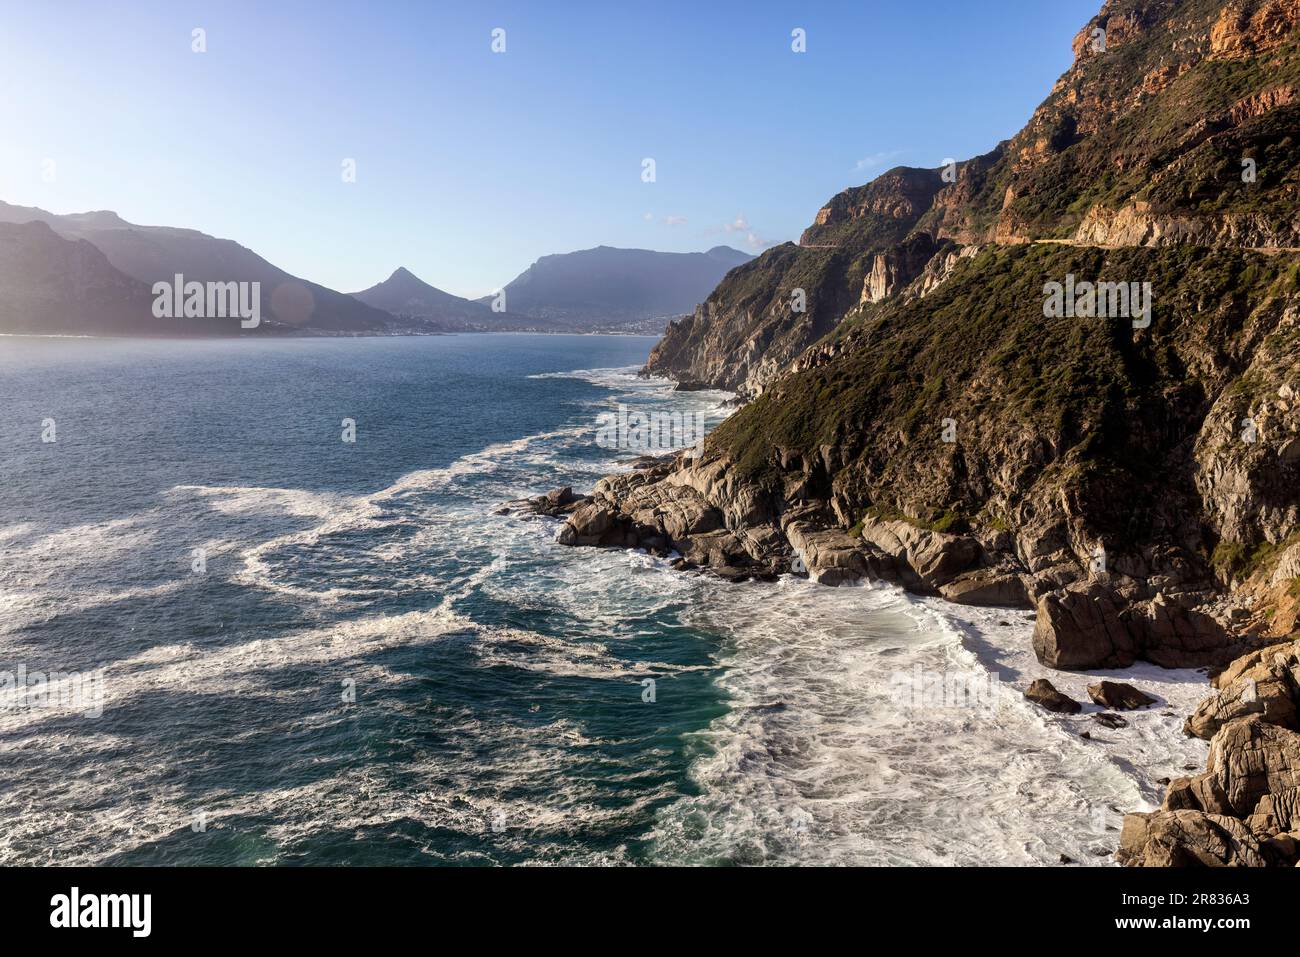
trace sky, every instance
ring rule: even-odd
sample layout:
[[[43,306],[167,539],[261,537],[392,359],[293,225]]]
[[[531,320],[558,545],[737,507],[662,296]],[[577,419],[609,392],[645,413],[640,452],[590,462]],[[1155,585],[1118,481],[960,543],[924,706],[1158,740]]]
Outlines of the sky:
[[[1019,130],[1071,60],[1070,39],[1100,7],[1100,0],[865,0],[857,2],[455,2],[236,0],[201,3],[0,0],[0,200],[65,213],[109,208],[135,224],[185,226],[238,241],[293,274],[347,292],[369,287],[403,265],[437,287],[473,298],[493,292],[544,255],[603,245],[687,252],[724,244],[752,253],[797,237],[831,195],[899,165],[932,166],[982,153]],[[804,30],[806,52],[793,51],[795,29]],[[504,30],[504,52],[492,51],[496,29]],[[195,52],[194,30],[203,30],[206,52]],[[654,182],[644,181],[646,159],[653,159]],[[355,182],[344,179],[347,160],[355,162]]]

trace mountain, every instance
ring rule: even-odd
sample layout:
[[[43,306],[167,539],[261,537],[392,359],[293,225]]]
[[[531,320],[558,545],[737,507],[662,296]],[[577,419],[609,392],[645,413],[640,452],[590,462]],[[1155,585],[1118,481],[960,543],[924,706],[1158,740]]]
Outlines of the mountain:
[[[701,253],[671,253],[603,246],[569,253],[544,256],[504,287],[509,310],[591,329],[634,325],[661,331],[665,318],[691,312],[730,270],[751,260],[750,255],[722,245]]]
[[[647,373],[703,381],[755,395],[857,306],[869,306],[924,276],[929,284],[944,276],[962,248],[1052,240],[1098,246],[1223,245],[1272,248],[1300,248],[1300,169],[1294,161],[1300,68],[1288,51],[1294,39],[1294,0],[1225,3],[1220,0],[1109,3],[1074,39],[1075,61],[1020,133],[986,154],[957,165],[945,182],[942,170],[900,168],[830,199],[799,241],[774,248],[726,279],[690,317],[674,325],[647,364]],[[807,312],[793,314],[788,299],[793,287],[808,291]],[[1244,159],[1254,160],[1255,181],[1244,181]],[[1095,51],[1094,30],[1105,30],[1104,52]]]
[[[404,267],[399,267],[383,282],[351,295],[359,301],[397,316],[417,320],[441,331],[563,331],[567,328],[559,323],[531,317],[512,312],[494,312],[488,304],[458,297],[426,283]]]
[[[391,316],[346,295],[286,273],[242,245],[189,229],[133,225],[108,210],[59,216],[37,208],[16,206],[0,201],[0,223],[44,223],[67,240],[85,240],[100,250],[117,271],[151,286],[155,281],[172,281],[176,274],[182,274],[187,282],[261,282],[262,305],[268,320],[265,331],[286,327],[316,333],[378,333],[386,329]]]
[[[440,290],[421,280],[404,267],[400,267],[382,282],[352,295],[363,302],[396,315],[407,315],[433,319],[448,316],[463,318],[480,315],[488,310],[485,306]]]
[[[754,256],[724,245],[718,245],[707,250],[703,255],[726,266],[730,269],[750,261]]]
[[[0,223],[0,331],[7,333],[35,333],[72,335],[109,333],[126,334],[147,332],[158,324],[152,314],[152,297],[149,286],[116,270],[96,247],[87,242],[63,239],[46,224],[38,221],[25,224]]]
[[[591,498],[573,506],[559,540],[573,545],[638,546],[737,579],[797,571],[829,585],[878,577],[956,603],[1033,609],[1033,649],[1044,666],[1065,670],[1120,668],[1143,659],[1164,667],[1224,667],[1220,690],[1189,719],[1188,732],[1211,740],[1207,773],[1170,782],[1162,811],[1127,817],[1118,854],[1125,863],[1297,863],[1294,772],[1300,765],[1300,686],[1293,666],[1300,632],[1300,267],[1300,0],[1109,0],[1073,40],[1074,60],[1021,132],[987,153],[945,170],[897,169],[830,199],[801,238],[732,271],[692,314],[669,327],[644,371],[738,390],[752,399],[710,435],[700,456],[678,456],[598,483]]]
[[[193,318],[163,319],[155,317],[153,287],[116,269],[99,249],[88,241],[66,239],[41,220],[18,224],[0,222],[0,333],[17,334],[119,336],[224,336],[245,333],[237,318],[197,319]],[[291,331],[272,319],[264,319],[258,329],[262,334]]]
[[[191,229],[131,224],[109,210],[65,215],[0,202],[0,225],[43,224],[64,240],[92,244],[116,273],[147,285],[183,275],[186,282],[260,282],[264,320],[255,334],[294,332],[321,334],[375,334],[409,332],[494,331],[588,332],[595,331],[662,331],[666,317],[690,311],[731,268],[752,258],[722,245],[703,253],[680,254],[604,248],[542,258],[506,288],[507,312],[491,309],[492,296],[476,302],[438,290],[401,267],[385,281],[350,296],[293,276],[239,244]],[[61,328],[70,323],[87,333],[121,334],[116,301],[107,303],[101,330],[83,301],[66,321],[51,319]],[[29,329],[35,320],[17,317],[18,304],[45,294],[37,288],[0,289],[1,307],[13,319],[3,330]],[[190,321],[167,334],[228,334],[230,325]],[[20,236],[31,240],[36,234],[13,233],[10,255],[19,257]],[[145,322],[140,334],[158,334],[158,324]],[[80,288],[75,277],[67,277],[69,286]]]

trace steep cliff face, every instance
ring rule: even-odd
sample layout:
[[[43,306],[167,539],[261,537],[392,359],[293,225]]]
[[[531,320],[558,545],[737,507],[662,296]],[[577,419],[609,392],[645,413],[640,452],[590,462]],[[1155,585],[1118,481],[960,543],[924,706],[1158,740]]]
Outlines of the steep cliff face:
[[[867,185],[846,190],[836,196],[818,212],[814,222],[800,237],[800,246],[831,246],[855,249],[880,248],[903,240],[930,205],[944,184],[939,171],[896,167]]]
[[[668,375],[681,381],[696,381],[747,394],[756,394],[809,345],[830,330],[857,299],[862,280],[862,267],[840,249],[807,249],[785,244],[768,250],[752,262],[733,270],[693,315],[672,323],[652,352],[645,371],[653,375]],[[800,291],[804,296],[796,308]]]
[[[932,237],[922,239],[925,254],[918,265],[916,244],[899,249],[942,185],[939,172],[901,168],[888,172],[869,185],[842,192],[818,212],[815,222],[804,232],[799,245],[784,243],[731,272],[693,315],[672,324],[649,358],[645,373],[701,382],[751,395],[758,394],[812,343],[833,329],[846,312],[859,303],[875,272],[883,273],[876,288],[905,285],[934,253]],[[891,255],[890,265],[877,261]]]
[[[671,327],[644,371],[759,394],[791,367],[804,350],[851,314],[904,291],[927,267],[917,257],[951,255],[953,246],[1057,241],[1096,246],[1202,245],[1243,248],[1300,249],[1300,165],[1294,161],[1300,141],[1300,0],[1110,0],[1073,40],[1075,60],[1019,134],[989,153],[945,170],[894,169],[868,185],[844,191],[824,206],[796,245],[774,249],[722,283],[693,316]],[[804,290],[807,313],[792,309],[794,289]]]
[[[1075,38],[1076,61],[1007,150],[1007,162],[990,176],[991,187],[975,203],[986,210],[1000,204],[992,237],[1006,241],[1051,237],[1103,245],[1156,245],[1172,243],[1300,247],[1300,224],[1296,208],[1300,175],[1290,160],[1300,119],[1294,100],[1300,74],[1295,48],[1300,12],[1294,0],[1143,2],[1113,0]]]

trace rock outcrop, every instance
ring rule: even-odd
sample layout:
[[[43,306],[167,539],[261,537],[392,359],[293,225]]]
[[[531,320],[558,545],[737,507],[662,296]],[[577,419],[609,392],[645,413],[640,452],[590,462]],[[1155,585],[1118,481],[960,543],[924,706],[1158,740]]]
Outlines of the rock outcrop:
[[[1276,49],[1293,37],[1300,23],[1300,0],[1236,0],[1226,4],[1211,29],[1209,38],[1211,58],[1236,60],[1252,57]]]
[[[1194,667],[1222,662],[1226,653],[1230,654],[1232,636],[1226,627],[1208,613],[1169,602],[1162,594],[1147,602],[1128,599],[1111,587],[1095,584],[1079,584],[1042,595],[1038,603],[1038,616],[1033,638],[1034,649],[1042,663],[1065,670],[1127,667],[1141,658],[1167,667]],[[1208,600],[1208,595],[1193,594],[1193,600]]]
[[[1300,711],[1300,640],[1292,643],[1266,647],[1241,657],[1212,680],[1217,693],[1204,700],[1184,724],[1186,733],[1210,741],[1225,724],[1233,720],[1254,715],[1266,722],[1293,730],[1300,730],[1297,715]]]
[[[1194,809],[1209,813],[1246,818],[1253,814],[1261,798],[1269,793],[1281,793],[1300,786],[1300,733],[1264,721],[1257,715],[1233,720],[1222,726],[1211,741],[1206,773],[1194,777],[1176,779],[1169,785],[1164,804],[1166,810]]]
[[[1214,679],[1219,692],[1203,702],[1186,722],[1187,733],[1211,740],[1206,772],[1170,781],[1161,811],[1127,815],[1117,859],[1124,864],[1148,866],[1194,865],[1229,866],[1295,865],[1300,853],[1300,733],[1297,729],[1297,706],[1300,702],[1300,641],[1263,647],[1239,658]]]
[[[1117,859],[1120,863],[1132,866],[1163,867],[1180,866],[1262,866],[1266,864],[1259,843],[1248,827],[1234,818],[1189,810],[1127,815],[1124,822]]]

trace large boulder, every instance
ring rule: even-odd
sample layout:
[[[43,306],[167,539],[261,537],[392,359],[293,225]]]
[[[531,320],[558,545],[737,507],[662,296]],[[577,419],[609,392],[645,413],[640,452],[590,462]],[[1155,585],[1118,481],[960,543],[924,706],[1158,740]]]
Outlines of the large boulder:
[[[1139,646],[1122,615],[1123,606],[1111,590],[1100,585],[1086,585],[1047,593],[1039,598],[1032,644],[1039,661],[1050,667],[1063,670],[1128,667],[1138,658]]]
[[[558,509],[578,502],[582,497],[578,496],[573,492],[571,487],[566,486],[551,491],[540,497],[542,504],[549,508]]]
[[[1261,797],[1253,812],[1245,821],[1254,832],[1268,835],[1286,832],[1300,832],[1300,787],[1291,787],[1275,793],[1266,794]]]
[[[575,495],[571,487],[563,487],[535,497],[517,500],[509,503],[496,511],[496,514],[508,514],[518,512],[551,517],[561,517],[571,514],[591,499],[587,496]]]
[[[938,588],[943,599],[959,604],[978,606],[1025,608],[1034,607],[1022,578],[1019,574],[1007,569],[989,568],[964,573]]]
[[[1083,581],[1039,596],[1033,646],[1041,663],[1064,670],[1128,667],[1140,658],[1168,668],[1205,666],[1221,661],[1234,640],[1221,623],[1210,615],[1168,600],[1162,594],[1149,601],[1128,601],[1105,583]]]
[[[691,536],[719,530],[725,526],[721,512],[714,508],[692,488],[662,484],[640,489],[622,503],[622,507],[636,527],[652,530],[674,542]]]
[[[1156,699],[1128,684],[1103,680],[1086,688],[1091,700],[1103,707],[1121,710],[1132,710],[1145,707],[1155,703]]]
[[[615,511],[603,501],[595,500],[582,505],[570,515],[556,540],[561,544],[575,546],[595,546],[615,544],[611,539],[611,535],[619,526]]]
[[[867,576],[869,572],[865,549],[859,540],[845,532],[834,528],[817,528],[809,523],[793,521],[786,524],[784,532],[796,554],[794,565],[796,571],[806,571],[811,578],[821,584],[837,585],[855,582]]]
[[[864,522],[862,536],[864,540],[886,554],[906,562],[921,584],[921,590],[934,594],[942,587],[977,565],[982,554],[981,545],[971,537],[927,530],[904,520],[869,519]]]
[[[1125,815],[1116,857],[1119,863],[1129,866],[1161,867],[1180,866],[1264,866],[1268,863],[1254,834],[1241,822],[1231,817],[1194,810],[1163,811]]]
[[[1235,640],[1222,623],[1208,613],[1179,603],[1158,593],[1152,601],[1136,606],[1133,620],[1138,632],[1142,658],[1166,668],[1197,667],[1222,662],[1225,650]]]

